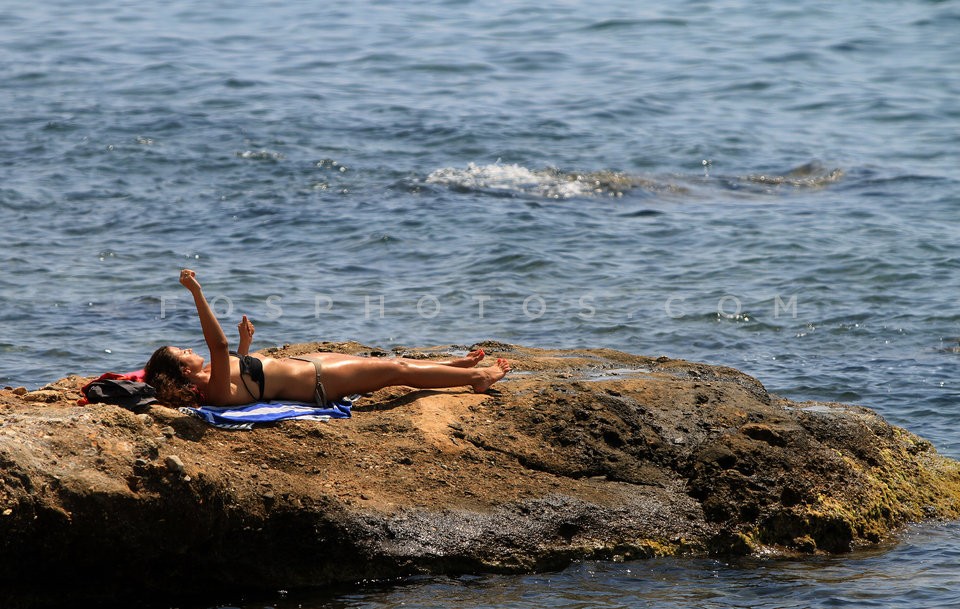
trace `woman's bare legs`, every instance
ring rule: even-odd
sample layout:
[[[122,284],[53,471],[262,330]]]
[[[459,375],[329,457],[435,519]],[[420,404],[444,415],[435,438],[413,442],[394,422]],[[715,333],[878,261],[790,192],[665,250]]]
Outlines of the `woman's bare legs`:
[[[506,359],[498,359],[495,365],[479,368],[442,364],[421,360],[368,358],[360,357],[321,357],[322,371],[322,382],[329,398],[333,400],[346,395],[367,393],[390,386],[401,385],[422,389],[470,386],[477,392],[483,392],[504,376],[511,368]]]
[[[471,368],[476,366],[486,355],[483,349],[477,349],[462,357],[439,360],[431,360],[407,358],[395,358],[410,363],[426,363],[464,368]],[[361,356],[358,356],[328,352],[315,352],[298,357],[304,357],[313,358],[320,357],[323,362],[333,361],[343,359],[354,359]]]
[[[466,368],[470,368],[476,366],[485,356],[483,349],[478,349],[468,353],[465,357],[454,358],[443,360],[413,360],[409,358],[400,358],[414,363],[427,361],[426,362],[430,363]]]

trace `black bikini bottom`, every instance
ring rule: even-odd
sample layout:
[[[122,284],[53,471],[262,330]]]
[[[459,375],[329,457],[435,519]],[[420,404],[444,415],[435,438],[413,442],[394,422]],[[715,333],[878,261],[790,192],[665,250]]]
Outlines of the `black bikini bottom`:
[[[322,365],[319,359],[313,359],[306,357],[290,357],[290,359],[309,362],[314,365],[316,372],[315,392],[314,396],[316,404],[320,407],[328,407],[328,402],[326,393],[321,380]]]

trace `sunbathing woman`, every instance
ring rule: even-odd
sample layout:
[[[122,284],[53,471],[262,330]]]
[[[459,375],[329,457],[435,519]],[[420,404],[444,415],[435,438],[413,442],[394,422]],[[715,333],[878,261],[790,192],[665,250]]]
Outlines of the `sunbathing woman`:
[[[184,269],[180,275],[180,283],[192,293],[198,312],[205,341],[210,351],[210,363],[205,366],[203,358],[192,350],[166,346],[155,351],[145,367],[146,382],[156,388],[159,401],[172,406],[193,406],[203,404],[222,406],[237,405],[273,400],[310,401],[322,406],[348,395],[368,393],[388,386],[401,385],[419,389],[470,386],[477,392],[484,392],[511,369],[506,359],[498,359],[494,366],[476,367],[484,355],[482,350],[473,351],[465,357],[441,362],[429,362],[399,358],[373,358],[331,353],[315,353],[300,357],[275,358],[259,353],[247,354],[255,330],[245,315],[239,325],[240,343],[237,352],[229,352],[227,339],[192,270]]]

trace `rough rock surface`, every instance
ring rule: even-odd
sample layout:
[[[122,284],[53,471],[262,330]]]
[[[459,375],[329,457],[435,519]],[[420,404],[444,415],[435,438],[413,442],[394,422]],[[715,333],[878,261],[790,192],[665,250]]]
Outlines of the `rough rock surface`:
[[[485,396],[459,389],[426,391],[392,388],[360,399],[352,419],[329,422],[287,422],[250,431],[221,431],[172,409],[156,405],[140,415],[110,405],[75,406],[84,378],[67,377],[39,391],[0,390],[0,597],[0,607],[101,594],[116,598],[126,591],[176,593],[240,586],[270,589],[426,573],[550,570],[579,558],[623,559],[662,555],[841,552],[878,541],[912,520],[957,518],[960,511],[960,464],[937,455],[929,443],[888,423],[867,408],[839,404],[795,403],[770,395],[758,381],[733,369],[604,350],[552,351],[485,342],[489,357],[509,357],[515,370]],[[288,356],[320,349],[388,356],[357,344],[311,343],[274,350]],[[455,347],[404,351],[405,356],[437,357]]]

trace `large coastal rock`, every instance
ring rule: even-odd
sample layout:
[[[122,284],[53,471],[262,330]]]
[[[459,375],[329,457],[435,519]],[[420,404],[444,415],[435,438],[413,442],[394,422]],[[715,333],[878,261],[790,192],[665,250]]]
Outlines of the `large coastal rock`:
[[[579,558],[622,559],[667,555],[842,552],[879,541],[906,523],[926,519],[955,519],[960,511],[960,465],[938,455],[929,443],[888,423],[867,408],[840,404],[796,403],[770,395],[758,381],[733,369],[604,350],[549,351],[487,342],[488,356],[510,358],[515,371],[484,396],[464,390],[413,391],[396,387],[360,399],[350,420],[287,422],[250,431],[222,431],[161,405],[139,415],[110,405],[75,406],[84,379],[70,376],[40,391],[0,391],[0,589],[4,608],[70,596],[152,591],[178,594],[220,586],[277,588],[396,577],[407,574],[552,569]],[[387,356],[356,344],[288,345],[277,354],[297,354],[319,349]],[[445,348],[404,351],[405,356],[436,357]]]

